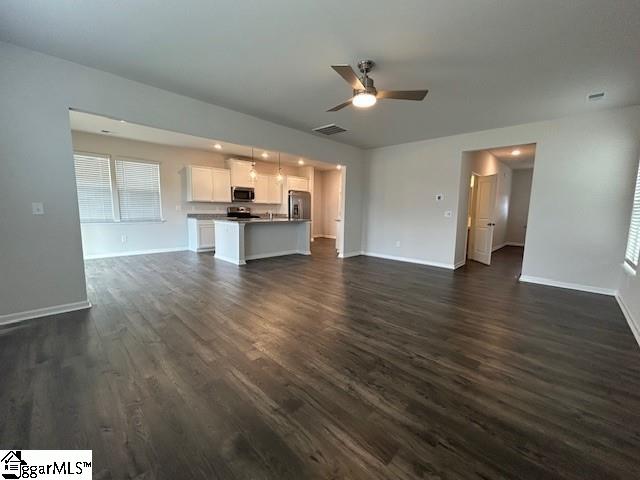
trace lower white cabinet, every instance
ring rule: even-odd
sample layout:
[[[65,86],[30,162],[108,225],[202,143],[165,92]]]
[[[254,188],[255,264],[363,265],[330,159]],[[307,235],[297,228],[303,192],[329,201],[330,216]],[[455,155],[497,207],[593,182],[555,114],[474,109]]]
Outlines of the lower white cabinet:
[[[214,220],[208,219],[188,218],[188,240],[189,250],[197,252],[211,251],[215,249],[215,239]]]

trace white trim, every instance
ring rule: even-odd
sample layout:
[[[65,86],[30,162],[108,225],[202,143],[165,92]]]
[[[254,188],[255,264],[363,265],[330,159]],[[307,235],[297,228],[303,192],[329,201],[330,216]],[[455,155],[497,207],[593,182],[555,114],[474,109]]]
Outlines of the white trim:
[[[586,285],[562,282],[545,278],[523,275],[521,275],[519,279],[520,282],[537,284],[568,289],[613,296],[616,294],[616,290]]]
[[[338,256],[338,258],[348,258],[362,255],[365,253],[361,251],[353,251],[355,252],[340,253]]]
[[[20,322],[31,319],[37,318],[69,312],[91,308],[91,303],[87,300],[84,301],[47,307],[31,310],[9,314],[4,315],[0,315],[0,325],[5,325]]]
[[[636,320],[632,317],[631,312],[624,301],[622,297],[616,292],[615,297],[622,312],[636,340],[640,347],[640,326]]]
[[[406,257],[397,256],[382,254],[371,252],[363,252],[364,255],[379,258],[397,261],[417,264],[452,270],[454,269],[454,264],[447,264],[439,262],[435,262],[424,260]]]
[[[492,253],[508,245],[506,244],[508,243],[503,243],[501,244],[496,246],[492,248]]]
[[[129,256],[150,254],[163,253],[177,252],[182,251],[187,251],[189,247],[177,247],[173,248],[169,248],[153,249],[132,251],[112,252],[104,254],[87,255],[83,257],[86,260],[98,259],[116,257]]]
[[[505,242],[504,246],[505,246],[524,247],[524,243],[512,242]]]
[[[465,265],[466,264],[466,260],[462,260],[454,264],[454,270],[459,268]]]
[[[336,235],[318,234],[317,234],[312,237],[314,238],[323,238],[332,239],[336,239]]]
[[[226,262],[231,263],[235,265],[246,265],[245,261],[240,262],[236,257],[235,259],[230,257],[224,257],[216,253],[215,257],[213,257],[217,260],[220,260]]]
[[[290,250],[286,251],[274,252],[259,254],[245,256],[245,260],[253,260],[280,256],[291,255],[295,254],[310,255],[312,252],[302,252],[298,250]]]

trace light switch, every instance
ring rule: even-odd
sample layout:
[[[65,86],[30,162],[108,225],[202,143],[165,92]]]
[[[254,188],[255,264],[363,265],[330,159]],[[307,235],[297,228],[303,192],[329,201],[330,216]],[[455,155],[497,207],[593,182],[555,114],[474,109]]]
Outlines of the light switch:
[[[441,193],[437,194],[435,196],[436,201],[439,202],[443,199],[444,195]]]
[[[33,202],[32,205],[32,214],[35,215],[44,215],[44,207],[42,202]]]
[[[448,210],[444,212],[444,217],[449,218],[453,217],[452,216],[452,211],[450,210]]]

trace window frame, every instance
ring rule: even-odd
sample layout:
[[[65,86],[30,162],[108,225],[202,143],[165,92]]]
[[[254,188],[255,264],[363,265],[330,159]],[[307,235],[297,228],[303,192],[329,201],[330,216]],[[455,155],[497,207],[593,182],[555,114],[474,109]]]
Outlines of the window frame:
[[[165,221],[163,216],[162,201],[161,170],[161,162],[124,156],[114,156],[111,163],[113,188],[114,196],[114,205],[117,205],[118,222],[121,223],[133,224],[156,223],[161,223]],[[123,162],[149,164],[158,166],[158,190],[159,212],[159,219],[137,220],[122,220],[121,216],[120,201],[120,197],[117,185],[116,172],[116,163],[118,160]]]
[[[80,224],[112,224],[116,223],[127,224],[152,224],[163,223],[166,221],[163,216],[162,197],[161,162],[131,157],[79,150],[74,150],[72,155],[107,158],[109,162],[111,189],[113,220],[109,221],[102,221],[84,222],[80,220]],[[140,163],[154,164],[158,166],[158,186],[160,213],[159,219],[155,220],[143,220],[139,221],[133,220],[122,220],[120,206],[120,201],[116,178],[116,160]]]
[[[634,273],[638,271],[638,267],[640,263],[640,161],[639,161],[633,195],[633,199],[629,223],[629,227],[624,257],[624,266],[633,271]],[[629,258],[629,249],[632,239],[632,233],[635,233],[633,240],[634,245],[636,249],[634,253],[636,258]],[[634,224],[634,217],[638,220],[638,224]]]
[[[95,224],[114,223],[116,218],[116,209],[118,206],[116,205],[114,196],[115,182],[113,164],[111,156],[103,153],[83,151],[74,151],[73,153],[74,171],[74,176],[76,184],[76,191],[78,206],[79,219],[81,224]],[[80,215],[80,211],[78,191],[78,178],[75,169],[75,157],[78,156],[100,158],[108,160],[110,175],[110,187],[112,220],[83,221]]]

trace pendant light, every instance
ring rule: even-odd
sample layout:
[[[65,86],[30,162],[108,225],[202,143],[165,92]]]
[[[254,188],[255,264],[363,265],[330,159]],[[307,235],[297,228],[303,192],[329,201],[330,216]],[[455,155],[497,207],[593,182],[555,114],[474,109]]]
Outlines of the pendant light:
[[[254,151],[252,147],[251,152],[252,164],[251,169],[249,172],[250,179],[252,183],[255,183],[257,176],[257,172],[255,168]]]
[[[278,183],[282,183],[284,178],[281,172],[281,162],[280,153],[278,153],[278,173],[276,178]]]

